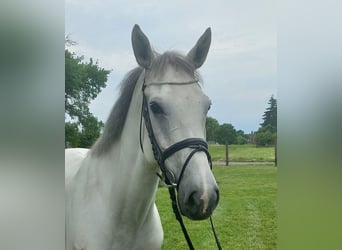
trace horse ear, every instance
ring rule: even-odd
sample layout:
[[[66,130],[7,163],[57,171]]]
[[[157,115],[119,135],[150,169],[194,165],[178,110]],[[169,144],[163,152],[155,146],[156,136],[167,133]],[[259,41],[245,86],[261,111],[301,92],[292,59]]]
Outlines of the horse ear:
[[[141,31],[140,27],[136,24],[133,28],[131,37],[134,54],[138,64],[144,68],[146,69],[150,67],[153,59],[153,52],[149,41],[146,35]]]
[[[187,55],[188,59],[190,60],[196,69],[202,66],[207,56],[211,42],[211,29],[209,28],[207,28],[203,35],[200,37],[195,46],[191,49]]]

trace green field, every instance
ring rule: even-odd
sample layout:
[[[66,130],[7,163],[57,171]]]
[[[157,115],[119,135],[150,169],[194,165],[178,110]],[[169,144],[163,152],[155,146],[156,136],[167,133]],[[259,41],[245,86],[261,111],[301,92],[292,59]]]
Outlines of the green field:
[[[238,162],[273,162],[275,158],[274,147],[257,147],[254,145],[248,144],[243,145],[229,145],[229,161]],[[226,157],[225,149],[225,145],[209,145],[209,151],[212,157],[212,161],[225,161]]]
[[[220,189],[220,202],[213,215],[214,224],[223,249],[276,249],[276,240],[277,236],[276,225],[276,194],[277,190],[276,177],[277,168],[273,166],[262,165],[258,166],[247,165],[245,166],[214,166],[213,170]],[[187,249],[187,245],[179,225],[174,216],[170,203],[168,192],[167,188],[159,188],[156,201],[163,225],[164,233],[164,243],[162,249]],[[211,229],[209,220],[201,221],[191,221],[185,218],[185,222],[186,226],[194,245],[195,249],[217,249]]]

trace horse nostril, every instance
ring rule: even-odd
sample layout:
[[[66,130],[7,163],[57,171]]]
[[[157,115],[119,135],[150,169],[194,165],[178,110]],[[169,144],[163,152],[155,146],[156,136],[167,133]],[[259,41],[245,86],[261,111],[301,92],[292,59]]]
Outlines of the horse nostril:
[[[218,188],[216,188],[215,192],[216,190],[216,197],[217,195],[216,201],[216,205],[219,203],[220,193]]]
[[[193,192],[189,195],[189,197],[187,203],[189,207],[195,206],[196,204],[196,199],[195,194],[196,196],[196,191],[195,191]]]

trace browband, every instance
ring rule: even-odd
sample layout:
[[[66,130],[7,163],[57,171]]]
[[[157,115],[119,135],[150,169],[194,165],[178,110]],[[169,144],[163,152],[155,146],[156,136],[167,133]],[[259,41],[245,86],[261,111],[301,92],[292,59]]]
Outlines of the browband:
[[[199,83],[199,80],[195,79],[196,80],[193,80],[185,82],[154,82],[144,83],[145,87],[152,85],[184,85],[196,83]]]

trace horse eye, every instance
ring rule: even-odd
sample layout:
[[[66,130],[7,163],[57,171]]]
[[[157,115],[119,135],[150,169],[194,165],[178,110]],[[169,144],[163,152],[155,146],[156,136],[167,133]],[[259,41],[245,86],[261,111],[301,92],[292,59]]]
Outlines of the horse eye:
[[[155,102],[151,102],[150,105],[150,107],[153,113],[156,114],[162,114],[164,113],[163,110],[159,104]]]
[[[208,112],[210,110],[212,105],[210,104],[208,108]]]

